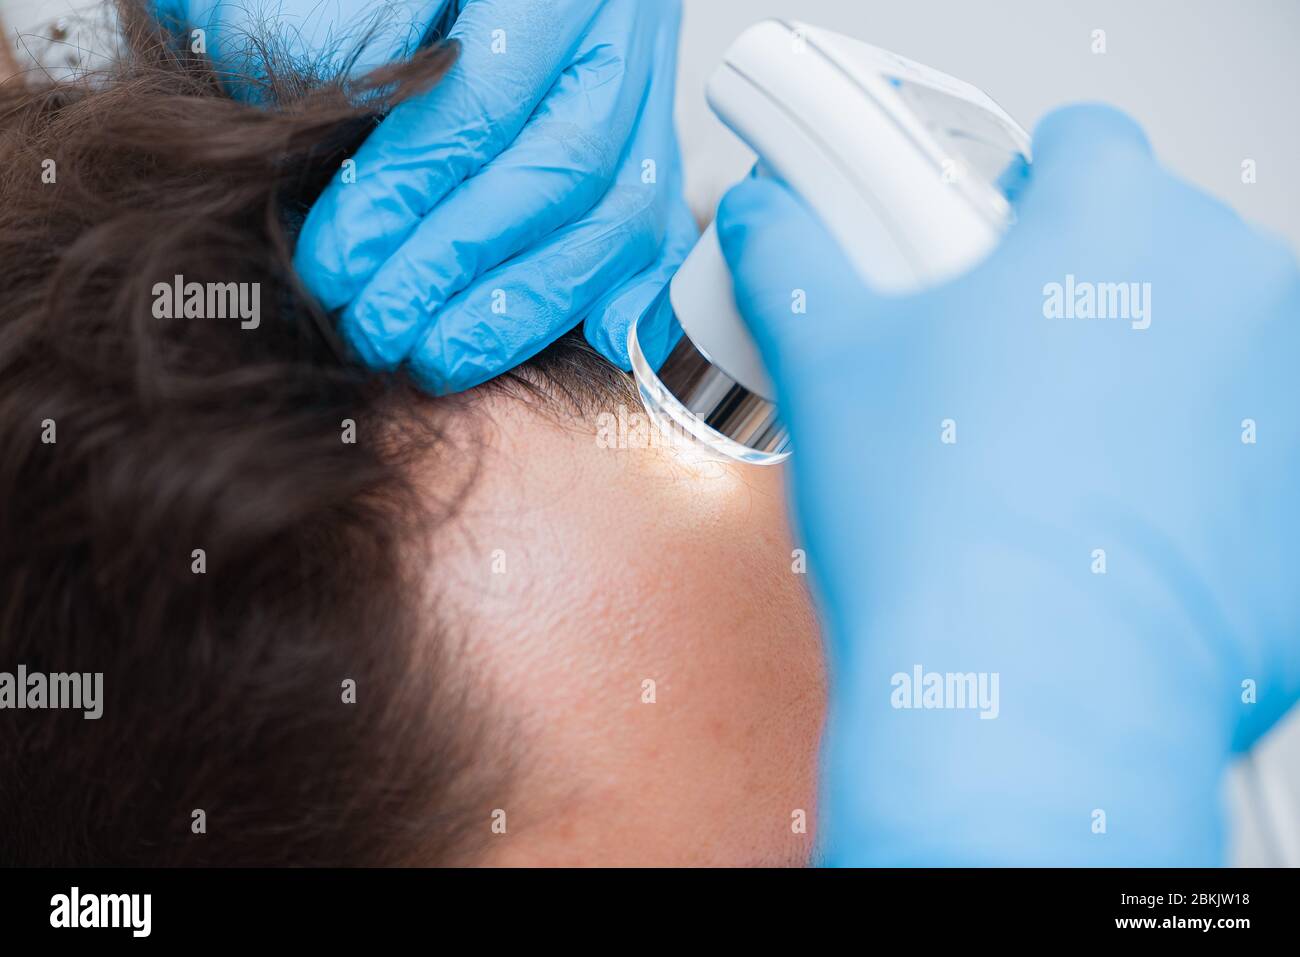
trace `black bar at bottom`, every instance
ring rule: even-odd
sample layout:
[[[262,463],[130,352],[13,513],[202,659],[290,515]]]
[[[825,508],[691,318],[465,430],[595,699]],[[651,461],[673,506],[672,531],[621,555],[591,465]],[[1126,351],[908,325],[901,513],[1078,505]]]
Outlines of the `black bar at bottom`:
[[[575,940],[601,928],[605,949],[618,950],[636,941],[698,943],[704,938],[768,941],[770,933],[808,933],[807,950],[833,930],[857,934],[861,948],[873,947],[899,934],[925,945],[948,939],[983,942],[1106,937],[1180,941],[1196,936],[1225,944],[1297,931],[1297,870],[1091,870],[649,871],[410,870],[162,871],[100,869],[0,871],[0,925],[7,945],[18,942],[145,945],[145,941],[212,946],[284,941],[299,946],[409,939],[435,951],[468,931],[490,944],[514,937],[537,942]]]

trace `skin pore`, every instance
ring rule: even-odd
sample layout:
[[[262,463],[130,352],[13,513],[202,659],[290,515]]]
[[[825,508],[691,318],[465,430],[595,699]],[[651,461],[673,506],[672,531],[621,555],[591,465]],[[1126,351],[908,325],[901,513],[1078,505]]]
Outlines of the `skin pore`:
[[[781,469],[726,462],[698,448],[607,448],[598,441],[594,416],[585,413],[567,421],[511,396],[489,391],[474,400],[472,439],[480,464],[456,516],[439,529],[432,545],[441,620],[459,622],[466,634],[466,664],[489,681],[495,708],[517,727],[521,761],[509,794],[482,809],[485,829],[494,810],[505,810],[506,831],[486,842],[485,865],[800,865],[809,862],[815,838],[816,762],[825,695],[821,647],[804,576],[793,571]],[[801,810],[807,818],[806,834],[791,828]],[[428,479],[445,485],[445,468]]]

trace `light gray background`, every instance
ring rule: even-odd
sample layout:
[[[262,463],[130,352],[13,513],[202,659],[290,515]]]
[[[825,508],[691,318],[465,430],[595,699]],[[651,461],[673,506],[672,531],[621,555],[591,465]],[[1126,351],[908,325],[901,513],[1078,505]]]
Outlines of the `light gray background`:
[[[1125,109],[1144,126],[1159,157],[1189,179],[1235,206],[1248,218],[1284,235],[1300,250],[1300,108],[1300,3],[1295,0],[824,0],[686,0],[677,109],[692,201],[705,205],[749,167],[748,152],[712,117],[703,98],[703,85],[729,43],[747,25],[767,17],[794,19],[846,33],[964,79],[986,92],[1029,130],[1052,107],[1071,101],[1104,100]],[[1256,159],[1259,182],[1247,186],[1240,181],[1241,161]],[[1106,30],[1107,53],[1090,53],[1092,30]]]
[[[1287,237],[1300,251],[1300,108],[1300,0],[843,0],[685,0],[677,112],[692,208],[707,220],[724,190],[748,171],[754,157],[710,114],[702,93],[708,76],[733,38],[751,23],[770,16],[796,20],[852,35],[975,84],[1029,129],[1054,106],[1078,100],[1104,100],[1125,109],[1145,127],[1157,155],[1180,174],[1236,207],[1245,217]],[[1232,811],[1234,863],[1300,865],[1300,712],[1295,712],[1258,747],[1254,763],[1233,769],[1226,793]],[[1241,162],[1256,160],[1257,183],[1241,183]],[[1093,29],[1105,30],[1107,53],[1091,53]]]
[[[686,0],[678,95],[678,117],[692,206],[706,219],[724,190],[747,171],[753,157],[710,114],[703,98],[704,83],[730,41],[749,24],[769,16],[795,19],[853,35],[971,82],[990,95],[1028,128],[1058,103],[1090,99],[1108,100],[1131,113],[1147,130],[1157,154],[1176,171],[1234,206],[1247,218],[1288,237],[1294,249],[1300,249],[1300,127],[1296,102],[1300,87],[1300,0],[834,0]],[[1234,862],[1300,865],[1300,713],[1294,713],[1258,747],[1254,765],[1235,769],[1225,794],[1232,807]],[[93,0],[0,0],[7,27],[29,27],[69,10],[93,5]],[[1241,161],[1255,159],[1258,183],[1246,186],[1240,179]],[[1107,53],[1091,53],[1092,30],[1106,30]]]

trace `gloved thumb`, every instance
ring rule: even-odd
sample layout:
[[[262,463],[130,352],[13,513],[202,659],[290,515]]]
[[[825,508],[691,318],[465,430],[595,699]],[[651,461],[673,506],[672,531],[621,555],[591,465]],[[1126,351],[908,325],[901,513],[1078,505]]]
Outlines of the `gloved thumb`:
[[[875,297],[867,290],[839,247],[816,215],[784,184],[769,178],[750,178],[730,190],[719,206],[716,226],[720,244],[732,274],[736,305],[751,331],[767,368],[781,394],[784,383],[812,374],[828,349],[861,327]]]
[[[1033,137],[1033,160],[1030,183],[1056,181],[1067,189],[1077,189],[1080,181],[1095,182],[1104,187],[1115,179],[1115,170],[1150,164],[1153,160],[1150,144],[1143,130],[1133,118],[1116,108],[1100,103],[1078,103],[1059,108],[1047,114],[1036,126]]]

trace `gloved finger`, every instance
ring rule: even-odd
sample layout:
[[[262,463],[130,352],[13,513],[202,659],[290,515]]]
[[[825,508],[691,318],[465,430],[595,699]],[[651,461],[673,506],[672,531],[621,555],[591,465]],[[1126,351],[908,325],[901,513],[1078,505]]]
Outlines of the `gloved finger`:
[[[682,166],[674,122],[675,89],[681,8],[675,0],[660,4],[661,15],[652,51],[653,67],[632,140],[628,144],[618,176],[619,184],[648,187],[654,190],[663,230],[663,241],[656,261],[603,296],[592,308],[584,327],[585,335],[594,348],[623,369],[631,368],[627,348],[628,329],[642,316],[648,317],[641,330],[640,343],[652,365],[658,366],[675,340],[675,324],[665,321],[671,310],[656,309],[653,318],[647,315],[698,238],[698,230],[684,201]]]
[[[662,233],[653,193],[643,187],[615,186],[585,218],[557,232],[526,254],[485,275],[446,305],[410,355],[410,367],[420,386],[438,395],[467,390],[529,359],[567,331],[575,327],[604,292],[646,266],[657,253]]]
[[[331,310],[351,301],[374,273],[400,247],[420,220],[457,186],[510,145],[563,71],[570,65],[601,4],[599,0],[470,0],[449,34],[461,46],[458,61],[431,91],[398,105],[356,153],[356,183],[336,179],[320,196],[308,216],[298,242],[298,267],[310,290]],[[614,15],[601,10],[606,24],[600,36],[617,48],[625,44]],[[617,16],[627,18],[626,3],[619,0]]]
[[[597,32],[588,50],[565,72],[512,145],[447,196],[417,226],[402,245],[379,268],[342,315],[342,330],[365,363],[378,368],[394,368],[403,360],[442,306],[479,276],[525,250],[593,208],[614,179],[621,145],[631,133],[651,58],[637,55],[630,63],[619,48]]]
[[[625,371],[631,368],[627,342],[629,331],[634,324],[638,324],[638,343],[649,364],[657,370],[680,337],[682,329],[676,322],[667,298],[667,286],[699,238],[699,230],[685,201],[679,196],[670,206],[666,234],[657,258],[651,265],[608,294],[593,307],[584,325],[585,336],[592,347]]]
[[[1141,127],[1128,115],[1107,104],[1085,103],[1062,107],[1051,112],[1038,123],[1033,136],[1033,164],[1031,176],[1036,180],[1063,174],[1072,174],[1093,169],[1100,165],[1120,161],[1148,162],[1152,159],[1150,145]]]
[[[1020,260],[1028,250],[1056,249],[1073,257],[1079,254],[1069,251],[1075,237],[1108,232],[1107,225],[1128,210],[1149,206],[1152,186],[1159,179],[1159,166],[1154,160],[1146,136],[1132,118],[1112,107],[1100,104],[1081,104],[1056,109],[1041,120],[1036,128],[1033,143],[1033,161],[1024,180],[1008,193],[1017,217],[1017,225],[1003,241],[996,255]],[[1024,277],[1026,287],[1040,288],[1050,277]],[[1130,235],[1115,240],[1130,240],[1134,251],[1142,245],[1142,238]],[[1143,220],[1126,216],[1133,226]],[[1112,244],[1112,251],[1119,255],[1119,245]]]
[[[736,305],[750,329],[779,394],[791,376],[810,374],[835,346],[862,329],[876,308],[877,297],[869,292],[823,224],[787,186],[770,178],[749,178],[731,189],[724,197],[717,213],[718,239],[733,276]]]

